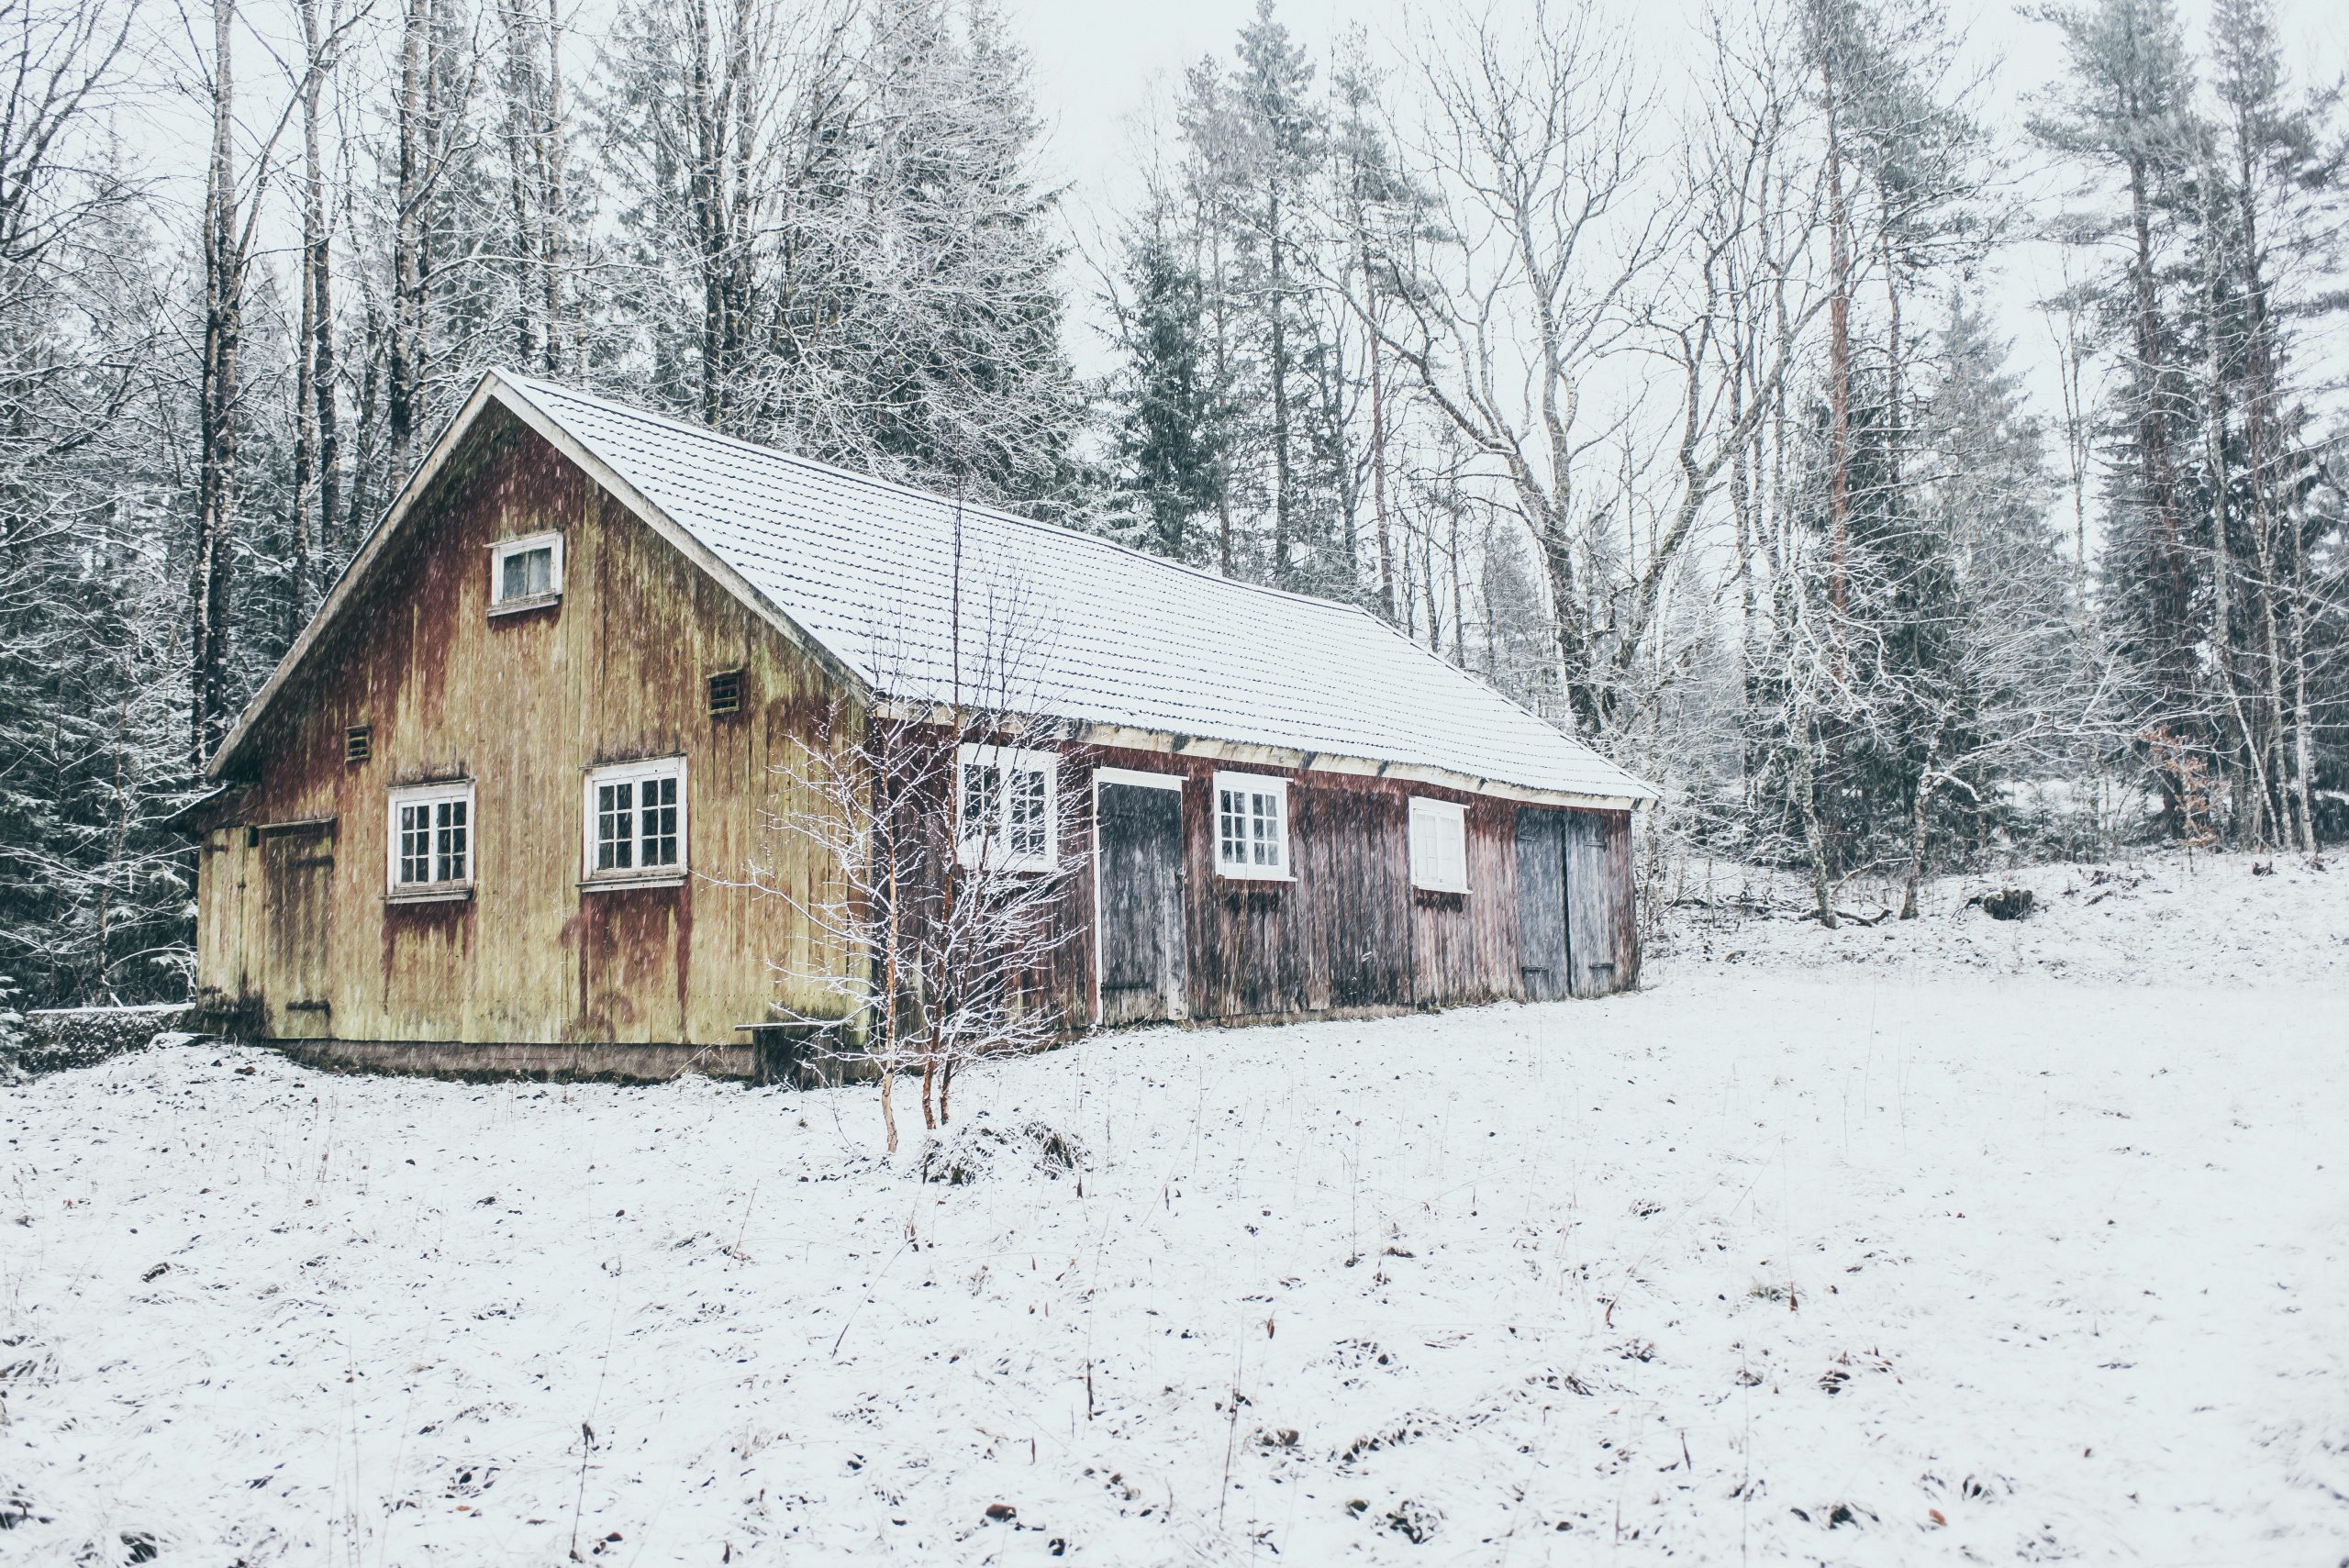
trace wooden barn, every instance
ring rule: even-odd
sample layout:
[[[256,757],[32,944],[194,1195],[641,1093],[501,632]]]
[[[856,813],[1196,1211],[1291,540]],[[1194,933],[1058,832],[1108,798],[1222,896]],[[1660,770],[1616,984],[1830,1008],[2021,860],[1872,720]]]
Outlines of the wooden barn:
[[[209,765],[217,790],[198,807],[198,1000],[254,1035],[338,1062],[478,1073],[754,1073],[753,1029],[780,1016],[820,1016],[841,993],[809,980],[832,961],[790,900],[750,884],[814,886],[829,871],[774,823],[819,807],[785,763],[815,729],[842,713],[913,712],[952,701],[1008,619],[1030,628],[1031,699],[1064,743],[996,762],[1010,786],[965,799],[1069,801],[1037,864],[1083,863],[1065,882],[1074,935],[1059,980],[1069,1018],[1098,1023],[1292,1018],[1624,990],[1638,980],[1630,815],[1652,792],[1597,754],[1357,609],[1229,581],[1096,539],[815,463],[547,383],[495,373],[481,381]]]

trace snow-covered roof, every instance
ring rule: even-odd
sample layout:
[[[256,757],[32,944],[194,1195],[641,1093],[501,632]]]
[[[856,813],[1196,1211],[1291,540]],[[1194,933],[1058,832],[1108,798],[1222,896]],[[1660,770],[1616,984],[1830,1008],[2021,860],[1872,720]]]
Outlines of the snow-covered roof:
[[[541,380],[492,372],[442,443],[451,443],[490,393],[560,445],[574,445],[625,498],[691,539],[770,616],[777,614],[879,695],[918,706],[955,702],[959,670],[962,701],[1119,729],[1453,775],[1465,785],[1627,802],[1653,798],[1652,790],[1584,745],[1354,606],[1231,581],[1087,535],[826,465]]]

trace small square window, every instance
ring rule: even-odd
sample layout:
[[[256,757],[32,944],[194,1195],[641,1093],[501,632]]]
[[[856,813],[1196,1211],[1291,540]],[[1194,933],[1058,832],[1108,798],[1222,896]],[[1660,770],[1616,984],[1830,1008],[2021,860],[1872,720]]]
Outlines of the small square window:
[[[713,673],[707,679],[707,710],[712,717],[720,717],[736,714],[741,709],[743,672],[738,669]]]
[[[1416,889],[1462,894],[1469,892],[1466,861],[1465,808],[1462,804],[1414,797],[1409,804],[1409,858],[1411,883]]]
[[[589,770],[586,780],[584,823],[584,881],[588,884],[623,883],[674,883],[682,881],[686,869],[685,766],[683,757],[610,765]]]
[[[475,791],[471,780],[401,787],[389,792],[387,895],[395,900],[468,896],[474,881]]]
[[[963,744],[958,751],[957,829],[958,858],[963,865],[1021,872],[1041,872],[1056,870],[1057,756],[1052,752],[979,744]]]
[[[346,762],[352,764],[362,763],[370,760],[372,753],[372,727],[362,725],[348,728],[346,731]]]
[[[498,542],[492,550],[491,606],[492,614],[533,608],[558,602],[562,594],[562,539],[560,533],[546,533]]]
[[[1286,801],[1287,780],[1271,776],[1219,772],[1215,777],[1217,868],[1219,874],[1231,879],[1290,880]]]

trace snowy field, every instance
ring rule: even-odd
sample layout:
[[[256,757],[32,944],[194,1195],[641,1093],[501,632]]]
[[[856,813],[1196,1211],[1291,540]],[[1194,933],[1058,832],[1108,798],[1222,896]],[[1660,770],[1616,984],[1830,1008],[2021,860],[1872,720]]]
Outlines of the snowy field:
[[[2135,868],[2130,885],[2046,870],[2034,919],[1998,924],[1940,888],[1926,920],[1829,933],[1788,920],[1679,925],[1637,996],[1358,1024],[1126,1034],[992,1070],[959,1096],[996,1129],[1041,1119],[1082,1143],[1082,1172],[1052,1175],[1008,1151],[976,1182],[942,1186],[879,1157],[873,1091],[491,1086],[319,1075],[258,1051],[167,1047],[0,1092],[0,1526],[8,1562],[366,1563],[995,1562],[1575,1563],[1593,1561],[2335,1564],[2349,1539],[2349,869],[2260,876],[2233,859]]]

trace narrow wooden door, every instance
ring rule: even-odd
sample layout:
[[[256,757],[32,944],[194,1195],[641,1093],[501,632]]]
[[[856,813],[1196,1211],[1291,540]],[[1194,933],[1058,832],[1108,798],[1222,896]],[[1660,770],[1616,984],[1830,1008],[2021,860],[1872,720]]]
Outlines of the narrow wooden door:
[[[1591,812],[1573,811],[1564,815],[1565,900],[1569,953],[1569,991],[1576,997],[1604,996],[1624,987],[1617,936],[1626,891],[1618,887],[1611,861],[1608,818]]]
[[[1182,877],[1182,796],[1180,789],[1105,782],[1097,784],[1097,860],[1101,1023],[1108,1025],[1186,1017],[1187,972]]]
[[[1517,813],[1517,870],[1519,958],[1522,993],[1527,1000],[1551,1000],[1568,995],[1568,933],[1561,813],[1522,806]]]
[[[264,1028],[272,1039],[324,1039],[332,1034],[329,1001],[329,944],[336,824],[330,820],[261,828],[260,854],[262,884],[261,952],[265,955],[261,987],[266,1011]]]

